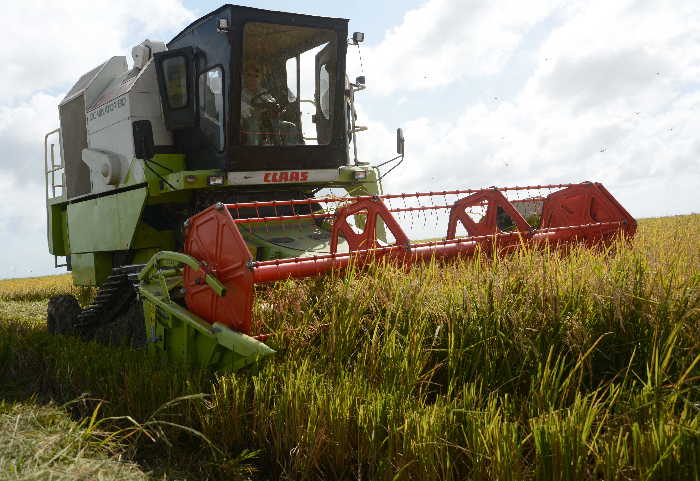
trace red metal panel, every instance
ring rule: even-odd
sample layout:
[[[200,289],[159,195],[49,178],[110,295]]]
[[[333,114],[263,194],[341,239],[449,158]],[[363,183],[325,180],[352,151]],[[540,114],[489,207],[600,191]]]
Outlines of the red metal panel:
[[[245,242],[227,209],[220,203],[201,212],[190,219],[186,235],[185,248],[186,253],[205,263],[207,271],[216,276],[227,288],[226,294],[220,297],[203,282],[202,272],[185,267],[184,273],[185,301],[188,309],[209,322],[219,322],[245,334],[250,334],[253,297],[254,296],[253,275],[248,265],[252,257]]]
[[[541,228],[576,226],[591,224],[607,223],[618,221],[623,225],[608,225],[604,227],[594,227],[584,230],[571,230],[568,236],[562,233],[558,237],[559,241],[581,240],[590,245],[598,240],[602,241],[611,239],[622,230],[627,235],[633,235],[636,229],[636,221],[612,197],[599,183],[585,183],[573,185],[552,194],[547,197],[544,203],[542,215]]]
[[[618,219],[621,219],[623,223],[622,228],[626,236],[630,239],[636,233],[637,223],[635,219],[631,215],[610,193],[601,183],[595,183],[596,188],[600,196],[606,199],[615,210],[616,210]]]
[[[394,217],[389,211],[383,202],[378,198],[365,198],[337,210],[332,228],[330,249],[332,253],[337,253],[338,239],[341,235],[346,239],[350,251],[356,251],[378,247],[376,232],[376,226],[378,218],[382,219],[385,225],[393,234],[397,244],[406,246],[410,243],[407,237]],[[366,214],[365,224],[363,232],[357,234],[348,223],[348,217],[357,215],[362,213]]]
[[[451,209],[447,235],[447,239],[455,239],[456,233],[457,221],[461,222],[470,236],[487,236],[502,232],[498,225],[497,219],[498,209],[501,208],[503,212],[511,218],[521,233],[527,233],[531,228],[522,216],[505,197],[499,190],[488,190],[473,194],[456,202]],[[478,206],[486,206],[486,214],[478,223],[471,219],[466,210]]]

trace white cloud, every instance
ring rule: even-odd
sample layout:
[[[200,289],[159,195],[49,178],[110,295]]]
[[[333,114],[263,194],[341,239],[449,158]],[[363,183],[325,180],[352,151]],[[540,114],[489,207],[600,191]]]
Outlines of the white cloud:
[[[124,0],[117,2],[105,0],[75,0],[68,2],[26,0],[21,2],[4,2],[0,25],[0,31],[7,33],[3,37],[3,47],[0,51],[0,62],[3,66],[3,74],[0,78],[0,97],[5,104],[10,104],[39,90],[69,88],[81,75],[114,55],[128,54],[131,46],[125,42],[177,29],[193,18],[192,14],[184,8],[180,0],[154,0],[146,2],[134,0]]]
[[[58,125],[58,118],[57,105],[62,96],[53,96],[41,92],[12,106],[0,105],[0,143],[3,149],[3,155],[0,161],[0,178],[9,175],[19,175],[24,182],[37,182],[41,180],[43,161],[43,142],[45,134],[55,129]]]
[[[485,0],[430,0],[424,5],[407,13],[402,24],[388,31],[383,41],[373,48],[365,49],[373,87],[383,94],[403,90],[411,91],[447,85],[468,76],[489,75],[497,73],[502,69],[529,30],[553,12],[552,8],[557,2],[550,0],[535,0],[524,2],[517,0],[504,0],[496,2]]]
[[[634,215],[643,216],[700,211],[696,185],[700,184],[700,93],[696,90],[700,80],[699,6],[694,1],[674,2],[673,6],[659,2],[625,2],[589,1],[569,4],[558,15],[558,23],[540,27],[541,46],[528,57],[534,59],[527,74],[518,80],[521,86],[510,101],[464,103],[460,113],[450,117],[421,114],[405,124],[407,139],[407,160],[403,169],[387,178],[387,191],[410,191],[446,188],[576,182],[590,180],[603,182]],[[453,52],[468,36],[472,43],[462,51],[477,60],[488,56],[499,42],[487,37],[500,34],[501,29],[469,31],[452,30],[432,21],[464,4],[457,2],[449,8],[435,0],[406,15],[405,21],[374,52],[392,52],[393,57],[409,64],[415,55],[418,62],[408,67],[400,63],[389,66],[406,72],[422,62],[443,64],[442,54]],[[512,75],[504,60],[508,47],[503,47],[495,53],[500,60],[471,70],[471,60],[459,60],[461,71],[492,78]],[[423,55],[415,46],[427,37],[420,29],[419,19],[424,19],[424,30],[443,32],[441,38],[431,45],[437,56]],[[411,82],[404,88],[425,88],[410,95],[433,99],[440,106],[445,98],[431,92],[427,83]],[[454,83],[449,89],[469,88],[469,83],[454,73],[444,78]],[[490,12],[484,6],[469,21],[489,24]],[[405,40],[413,30],[420,40],[402,42],[395,39],[402,34]],[[503,43],[512,50],[517,42],[514,37]],[[381,78],[381,70],[368,72],[370,78]],[[373,151],[378,149],[376,138],[369,142]],[[381,87],[386,91],[402,88],[395,85]],[[525,31],[530,23],[523,22],[518,31]],[[534,17],[547,16],[545,10]],[[440,16],[432,10],[442,8]]]
[[[618,101],[634,101],[640,104],[650,100],[656,103],[669,100],[667,95],[658,96],[664,93],[655,87],[665,82],[659,77],[662,70],[667,76],[671,63],[661,55],[653,55],[641,48],[605,52],[591,53],[584,57],[573,58],[569,57],[561,59],[549,72],[539,72],[535,79],[540,95],[545,95],[559,102],[571,102],[578,111],[595,106],[608,104]]]
[[[115,2],[104,0],[75,0],[68,2],[27,0],[20,2],[5,2],[0,20],[0,29],[5,33],[0,58],[4,73],[0,77],[0,145],[2,152],[0,163],[0,190],[2,197],[0,204],[0,236],[5,243],[0,254],[0,277],[51,273],[53,264],[47,248],[43,176],[43,136],[58,126],[57,106],[66,91],[86,72],[115,55],[129,55],[131,46],[147,38],[168,38],[195,17],[177,0],[156,0],[145,2],[130,0]]]
[[[0,251],[0,277],[16,277],[48,274],[53,273],[53,259],[48,252],[46,232],[46,214],[44,200],[43,184],[27,184],[26,180],[13,175],[3,174],[0,178],[0,192],[2,192],[2,201],[0,205],[0,236],[3,240],[3,247]]]
[[[615,2],[596,1],[575,3],[567,12],[568,16],[562,24],[553,30],[541,47],[537,69],[529,82],[528,88],[537,88],[541,95],[551,97],[557,102],[573,101],[582,107],[622,100],[648,107],[664,106],[671,100],[670,96],[688,82],[697,82],[700,78],[698,48],[700,44],[700,33],[697,28],[700,23],[700,9],[695,1],[689,0],[674,2],[672,7],[665,2],[638,2],[627,0]]]

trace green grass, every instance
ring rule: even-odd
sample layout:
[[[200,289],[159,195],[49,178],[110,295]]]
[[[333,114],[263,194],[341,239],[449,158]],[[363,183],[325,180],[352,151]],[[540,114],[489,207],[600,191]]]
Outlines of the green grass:
[[[141,353],[49,337],[42,324],[50,287],[26,288],[21,297],[10,293],[0,298],[0,369],[0,386],[11,401],[33,393],[62,403],[85,393],[107,402],[100,409],[103,416],[131,416],[139,426],[157,426],[157,436],[131,436],[127,442],[129,457],[157,475],[183,473],[190,479],[331,479],[668,480],[700,479],[700,215],[644,220],[634,241],[596,250],[574,248],[566,254],[525,250],[511,256],[493,259],[478,258],[451,264],[433,264],[407,271],[387,266],[302,281],[288,281],[259,289],[255,312],[260,332],[329,324],[328,329],[305,329],[270,340],[278,355],[253,370],[219,377],[166,364]],[[77,420],[91,415],[95,406],[87,401],[71,408]],[[100,425],[117,433],[133,425],[121,418]],[[199,392],[206,395],[166,404],[169,400]]]

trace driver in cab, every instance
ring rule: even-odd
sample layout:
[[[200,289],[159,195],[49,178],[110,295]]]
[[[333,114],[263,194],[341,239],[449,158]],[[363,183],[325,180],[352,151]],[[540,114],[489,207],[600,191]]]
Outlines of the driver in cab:
[[[241,142],[245,145],[287,145],[292,143],[298,132],[295,124],[279,119],[287,108],[278,101],[276,97],[263,87],[262,76],[262,69],[251,62],[246,62],[243,69],[241,99]]]
[[[261,116],[262,113],[259,104],[253,105],[254,100],[256,101],[266,93],[260,89],[260,79],[261,73],[258,67],[249,62],[244,65],[242,80],[241,105],[241,139],[243,144],[254,145],[262,145]]]

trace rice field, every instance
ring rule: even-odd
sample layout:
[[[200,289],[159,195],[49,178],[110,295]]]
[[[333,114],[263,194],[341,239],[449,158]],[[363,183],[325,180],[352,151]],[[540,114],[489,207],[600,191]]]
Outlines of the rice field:
[[[42,301],[56,295],[67,293],[72,293],[77,290],[73,287],[70,274],[64,274],[62,275],[0,280],[0,301],[6,302],[11,301]]]
[[[257,330],[280,333],[268,342],[279,353],[256,368],[230,375],[218,375],[171,365],[140,352],[49,336],[45,329],[45,311],[49,296],[74,290],[66,276],[0,282],[0,479],[40,479],[52,463],[33,463],[31,449],[12,458],[12,446],[29,435],[10,437],[9,421],[17,410],[71,414],[74,437],[90,448],[63,451],[60,443],[51,449],[77,459],[101,459],[144,479],[435,480],[699,480],[700,472],[700,215],[642,220],[635,240],[595,251],[576,247],[565,254],[524,249],[509,257],[477,258],[449,264],[432,264],[406,271],[388,265],[300,281],[287,281],[259,290],[255,312]],[[65,479],[86,479],[65,468]]]

